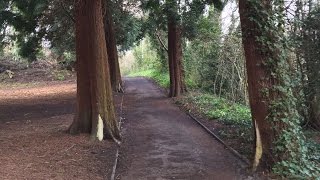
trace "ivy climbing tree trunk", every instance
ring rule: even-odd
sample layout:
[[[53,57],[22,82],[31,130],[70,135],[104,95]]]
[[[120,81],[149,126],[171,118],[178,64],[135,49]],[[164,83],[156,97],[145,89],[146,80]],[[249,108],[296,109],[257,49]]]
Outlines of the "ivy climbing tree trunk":
[[[264,63],[268,57],[264,55],[260,52],[258,47],[261,47],[260,43],[256,41],[256,37],[260,35],[260,32],[256,31],[257,24],[248,18],[253,14],[248,14],[252,11],[250,11],[253,7],[249,5],[248,0],[239,0],[239,11],[240,15],[241,27],[243,34],[243,42],[246,60],[246,66],[247,70],[248,82],[249,100],[251,108],[252,118],[255,130],[255,145],[256,151],[255,158],[254,167],[257,167],[260,161],[260,158],[263,157],[263,160],[268,164],[273,164],[272,148],[273,137],[272,128],[270,123],[266,119],[268,112],[268,102],[271,101],[264,96],[262,94],[263,89],[267,88],[269,89],[272,85]]]
[[[111,11],[111,4],[110,0],[104,0],[106,5],[105,10],[105,21],[104,19],[105,25],[105,33],[107,48],[108,55],[108,59],[110,70],[111,85],[113,90],[114,91],[118,92],[122,92],[122,83],[120,69],[119,64],[118,53],[116,43],[114,28],[114,24]]]
[[[172,97],[177,97],[184,93],[186,90],[186,88],[184,80],[184,71],[182,61],[182,57],[181,28],[178,24],[174,18],[169,16],[168,19],[168,55],[169,63],[170,85],[170,91],[169,96]]]
[[[79,0],[76,4],[75,8],[76,30],[76,43],[77,65],[77,108],[74,120],[70,127],[69,131],[73,134],[78,133],[91,133],[91,138],[101,140],[105,138],[109,138],[117,141],[120,139],[120,135],[118,125],[115,114],[108,66],[105,36],[104,31],[102,12],[102,5],[101,0]]]
[[[293,94],[292,89],[293,83],[290,76],[290,70],[287,53],[289,49],[286,38],[284,34],[284,11],[285,4],[283,0],[264,0],[260,1],[244,0],[239,0],[239,9],[241,26],[243,37],[243,42],[245,53],[248,79],[249,99],[251,108],[252,118],[255,130],[255,156],[253,164],[254,171],[258,166],[272,168],[278,173],[298,177],[311,175],[299,169],[303,169],[307,172],[313,165],[308,163],[306,156],[307,152],[305,145],[305,138],[302,132],[300,124],[300,116],[297,111],[296,103],[296,99]]]

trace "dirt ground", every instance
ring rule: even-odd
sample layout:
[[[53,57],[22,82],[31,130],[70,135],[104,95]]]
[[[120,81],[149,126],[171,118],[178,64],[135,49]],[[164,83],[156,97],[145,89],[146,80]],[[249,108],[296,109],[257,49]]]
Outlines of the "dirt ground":
[[[0,179],[78,179],[109,179],[113,168],[117,146],[110,141],[96,142],[90,141],[88,135],[81,135],[73,136],[65,132],[71,123],[75,112],[75,102],[76,84],[74,74],[38,65],[32,68],[24,69],[11,69],[14,73],[13,78],[9,78],[3,73],[0,82]],[[116,179],[132,180],[157,179],[188,179],[192,180],[203,179],[246,179],[244,164],[202,129],[169,99],[165,95],[156,85],[144,78],[125,79],[125,88],[126,92],[122,101],[122,94],[114,94],[117,112],[119,117],[122,102],[123,102],[123,110],[121,115],[123,119],[123,126],[122,131],[123,141],[120,147],[120,153]]]
[[[245,179],[244,171],[245,165],[202,129],[164,95],[158,87],[146,79],[142,78],[127,78],[125,81],[126,92],[123,109],[124,116],[123,133],[123,143],[120,148],[120,158],[117,173],[117,179],[130,180],[159,179],[188,179],[192,180],[213,179],[221,179],[225,180],[232,179]]]
[[[65,81],[44,81],[39,84],[33,84],[31,87],[27,86],[20,86],[21,82],[17,81],[2,83],[0,91],[0,179],[55,179],[110,179],[115,157],[116,148],[115,144],[108,141],[98,142],[94,142],[90,141],[88,135],[81,135],[73,136],[65,132],[72,121],[75,108],[75,96],[76,88],[75,79]],[[3,86],[4,83],[9,86]]]

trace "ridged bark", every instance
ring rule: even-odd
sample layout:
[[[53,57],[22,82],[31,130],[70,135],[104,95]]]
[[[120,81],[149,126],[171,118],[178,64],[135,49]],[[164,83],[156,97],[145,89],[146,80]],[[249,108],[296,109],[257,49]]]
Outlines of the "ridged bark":
[[[107,46],[108,59],[110,70],[110,74],[111,84],[113,91],[120,92],[122,92],[122,83],[120,69],[119,64],[118,53],[116,43],[114,28],[114,24],[111,11],[111,4],[110,0],[105,0],[105,15],[104,19],[105,25],[105,34]]]
[[[115,114],[112,94],[109,70],[107,59],[106,43],[105,38],[102,11],[102,5],[101,0],[79,0],[76,5],[76,43],[77,65],[77,109],[75,117],[70,129],[70,133],[91,133],[92,139],[98,139],[109,138],[117,141],[120,139],[120,135],[118,125]]]
[[[268,57],[261,53],[260,49],[262,48],[260,43],[255,38],[261,34],[257,29],[257,24],[249,18],[252,14],[249,14],[254,7],[250,6],[247,0],[239,0],[239,11],[240,15],[241,27],[243,34],[243,44],[245,53],[246,61],[247,74],[249,97],[249,102],[250,102],[252,118],[255,129],[255,133],[256,137],[255,146],[256,154],[255,152],[254,168],[258,167],[261,163],[259,162],[264,162],[264,165],[271,166],[275,163],[272,155],[274,147],[273,146],[274,134],[270,122],[267,121],[268,109],[268,105],[270,101],[272,101],[271,97],[276,98],[271,95],[270,94],[269,98],[263,95],[263,90],[270,90],[274,83],[271,81],[272,77],[268,73],[267,68],[264,64]],[[269,1],[265,0],[260,3],[266,3]]]
[[[174,18],[169,16],[168,19],[168,52],[169,66],[170,84],[170,88],[169,97],[177,97],[184,93],[186,90],[186,88],[184,80],[184,71],[182,61],[182,50],[181,27],[179,26]]]

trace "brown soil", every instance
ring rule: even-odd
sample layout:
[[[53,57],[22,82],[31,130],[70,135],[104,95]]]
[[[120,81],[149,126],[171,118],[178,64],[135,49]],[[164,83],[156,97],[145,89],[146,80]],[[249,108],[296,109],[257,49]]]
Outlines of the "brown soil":
[[[125,83],[126,91],[123,111],[125,120],[123,126],[123,143],[120,148],[120,157],[117,176],[117,179],[180,179],[190,179],[194,180],[201,179],[221,179],[225,180],[232,179],[245,179],[244,171],[245,165],[218,142],[209,135],[201,128],[188,116],[176,106],[151,82],[143,78],[126,78]]]
[[[50,69],[36,68],[16,70],[12,79],[6,77],[0,81],[0,179],[110,179],[117,146],[109,141],[97,142],[90,141],[88,135],[83,135],[72,136],[66,133],[67,128],[71,124],[75,108],[75,96],[76,86],[73,74],[63,75],[67,80],[59,81],[52,76],[52,72],[60,76],[63,72]],[[244,171],[245,165],[202,129],[164,95],[159,88],[149,81],[143,78],[131,78],[125,80],[126,90],[123,103],[123,140],[120,150],[120,158],[116,178],[133,180],[149,179],[245,179]],[[115,94],[115,104],[119,115],[122,94]]]
[[[115,156],[116,146],[109,141],[97,142],[90,141],[88,135],[81,135],[73,136],[66,133],[67,127],[71,124],[74,112],[76,84],[74,79],[66,81],[53,81],[47,82],[45,77],[42,83],[33,85],[32,87],[18,86],[10,86],[10,82],[6,82],[7,87],[0,86],[0,163],[0,179],[109,179],[113,165]],[[25,79],[12,82],[17,84],[28,81]]]

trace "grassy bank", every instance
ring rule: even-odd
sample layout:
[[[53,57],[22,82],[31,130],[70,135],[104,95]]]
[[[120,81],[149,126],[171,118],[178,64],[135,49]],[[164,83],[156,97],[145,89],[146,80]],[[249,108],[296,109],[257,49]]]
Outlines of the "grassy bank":
[[[190,91],[180,98],[176,99],[176,103],[183,107],[187,110],[199,114],[207,120],[209,125],[214,126],[214,132],[218,134],[229,145],[238,151],[249,159],[253,156],[252,148],[254,141],[254,134],[253,136],[250,108],[244,105],[228,101],[228,100],[214,95],[207,92],[199,91],[200,90],[192,91],[193,87]],[[162,73],[155,70],[145,70],[131,73],[127,76],[134,77],[138,76],[147,77],[153,79],[157,84],[163,88],[168,88],[170,84],[168,73]],[[309,140],[308,147],[310,150],[310,157],[314,162],[319,163],[320,161],[320,144],[313,140],[319,138],[319,132],[317,132],[306,130],[305,134]],[[186,80],[188,87],[196,83]]]

